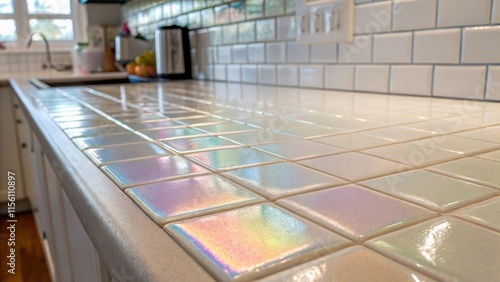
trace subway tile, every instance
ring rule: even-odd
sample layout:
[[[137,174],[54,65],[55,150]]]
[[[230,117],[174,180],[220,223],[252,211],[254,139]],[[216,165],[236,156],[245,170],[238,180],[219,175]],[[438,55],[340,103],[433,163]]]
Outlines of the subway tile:
[[[296,42],[288,42],[287,45],[287,62],[290,63],[308,63],[309,61],[309,45],[303,45],[299,44]]]
[[[378,2],[355,6],[355,23],[354,30],[355,34],[365,34],[382,32],[391,31],[392,9],[392,3],[389,1],[381,1],[383,2]]]
[[[322,65],[302,65],[304,66],[300,66],[300,87],[323,88],[324,86],[324,66]]]
[[[337,62],[337,44],[330,44],[326,45],[311,45],[310,55],[310,59],[312,63],[333,63]]]
[[[239,42],[254,42],[256,37],[255,34],[255,22],[253,21],[248,21],[246,22],[238,23],[239,35]]]
[[[486,97],[484,97],[488,100],[491,100],[500,101],[500,66],[491,66],[489,67],[488,76],[488,82],[486,90]]]
[[[374,51],[373,58],[374,63],[411,63],[412,45],[412,33],[395,33],[393,34],[374,35],[373,40],[373,47]]]
[[[268,84],[272,85],[276,84],[276,67],[273,65],[259,65],[258,68],[258,79],[259,83],[264,84]]]
[[[355,90],[361,91],[374,92],[378,92],[387,93],[389,85],[389,66],[375,65],[358,65],[356,68],[356,77]]]
[[[256,65],[242,65],[242,82],[253,83],[257,83],[257,69]]]
[[[500,63],[500,55],[497,51],[500,47],[500,27],[496,26],[489,26],[491,27],[471,28],[464,28],[463,34],[462,63]]]
[[[241,66],[239,65],[228,65],[227,68],[227,80],[233,82],[240,82],[241,80]]]
[[[393,31],[409,30],[431,28],[435,28],[436,8],[436,0],[395,0],[393,8]]]
[[[251,63],[263,63],[265,62],[265,58],[266,50],[265,52],[266,47],[264,43],[256,43],[252,44],[248,44],[248,61]]]
[[[347,90],[354,90],[354,80],[355,76],[354,72],[355,66],[347,65],[336,65],[332,66],[325,66],[326,71],[325,80],[325,88]]]
[[[496,24],[500,23],[500,0],[493,0],[492,7],[492,17],[491,22],[492,24]]]
[[[282,63],[286,62],[286,46],[284,42],[277,42],[275,43],[267,43],[266,46],[267,62],[270,63]]]
[[[233,45],[232,48],[233,62],[236,63],[246,63],[247,61],[247,47],[245,44],[241,44],[239,45]]]
[[[274,41],[276,37],[275,26],[275,20],[276,19],[272,18],[271,19],[267,19],[261,20],[256,21],[256,36],[257,41]]]
[[[295,22],[295,16],[288,16],[284,17],[281,17],[277,19],[277,34],[278,40],[284,40],[295,39],[296,35]]]
[[[438,19],[437,23],[438,27],[461,26],[473,25],[488,24],[490,21],[491,0],[478,0],[474,1],[464,0],[440,0],[438,4]]]
[[[372,57],[372,36],[355,36],[352,43],[339,43],[339,57],[338,59],[340,63],[371,63]]]
[[[232,24],[230,25],[226,25],[222,27],[223,41],[224,44],[233,44],[238,42],[238,25],[236,24]]]
[[[433,67],[431,66],[420,66],[417,65],[413,66],[392,66],[391,72],[390,89],[389,93],[408,94],[415,95],[430,96],[432,91]]]
[[[473,99],[483,99],[486,74],[486,67],[478,66],[436,66],[435,69],[433,96],[458,98]]]
[[[216,80],[223,81],[227,80],[226,65],[216,64],[218,65],[214,65],[214,79]]]
[[[417,31],[414,37],[414,63],[435,63],[454,64],[458,64],[460,57],[461,31],[460,29],[443,29],[439,30]]]
[[[296,65],[278,65],[277,69],[278,73],[278,80],[277,84],[279,85],[286,86],[298,86],[298,66]]]
[[[232,51],[230,46],[219,46],[217,49],[217,55],[218,63],[231,63],[231,58],[232,56],[231,51]]]

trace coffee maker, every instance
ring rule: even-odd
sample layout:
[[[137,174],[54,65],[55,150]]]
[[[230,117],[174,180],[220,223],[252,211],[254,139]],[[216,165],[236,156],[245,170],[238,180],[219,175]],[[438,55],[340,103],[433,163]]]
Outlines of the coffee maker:
[[[157,73],[160,78],[175,79],[192,79],[191,64],[191,56],[188,29],[180,26],[172,25],[174,26],[166,26],[158,28],[155,32],[155,38]]]

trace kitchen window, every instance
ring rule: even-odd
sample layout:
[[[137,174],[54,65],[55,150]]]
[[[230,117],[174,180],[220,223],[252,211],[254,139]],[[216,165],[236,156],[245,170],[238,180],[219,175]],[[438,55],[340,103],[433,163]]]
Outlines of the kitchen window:
[[[5,45],[20,48],[25,48],[25,41],[29,34],[35,31],[39,31],[43,33],[51,43],[61,47],[69,46],[73,45],[79,32],[75,26],[78,26],[78,14],[79,6],[76,0],[0,0],[0,41],[7,43]],[[35,41],[41,41],[40,37],[34,36]]]

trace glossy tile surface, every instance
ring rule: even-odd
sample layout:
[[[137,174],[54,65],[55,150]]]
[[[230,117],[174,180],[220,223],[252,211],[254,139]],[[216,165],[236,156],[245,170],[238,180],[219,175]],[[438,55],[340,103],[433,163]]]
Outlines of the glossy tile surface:
[[[437,137],[415,141],[408,144],[415,144],[429,149],[430,150],[435,149],[439,149],[450,152],[454,153],[465,154],[476,154],[491,151],[500,148],[500,143],[494,143],[485,141],[466,138],[454,136]]]
[[[438,215],[430,211],[415,205],[403,202],[388,196],[354,185],[347,185],[290,197],[277,201],[277,203],[311,220],[329,228],[336,232],[345,236],[358,243],[370,238],[411,224]]]
[[[197,137],[195,138],[188,138],[169,140],[159,140],[159,144],[163,145],[168,148],[176,152],[181,153],[190,153],[210,150],[214,150],[227,148],[238,147],[239,145],[224,139],[217,137]]]
[[[487,201],[482,202],[470,207],[461,210],[454,213],[454,215],[464,219],[478,224],[499,232],[500,232],[500,197],[496,197]]]
[[[450,217],[441,217],[368,241],[367,246],[375,249],[379,252],[405,264],[419,269],[443,281],[497,281],[499,272],[498,267],[500,263],[500,233]]]
[[[485,199],[499,194],[498,191],[487,187],[462,180],[422,170],[416,170],[407,172],[369,180],[361,182],[359,184],[392,196],[403,199],[439,212],[447,212]]]
[[[131,132],[127,129],[120,126],[114,125],[109,125],[111,126],[95,127],[90,127],[78,128],[66,129],[65,132],[70,138],[81,137],[88,137],[104,135],[119,134],[123,133],[127,133]]]
[[[255,146],[252,148],[254,148],[278,157],[289,160],[297,160],[316,157],[329,155],[336,154],[341,152],[345,152],[345,150],[340,148],[326,145],[319,143],[306,140],[297,140],[291,141]]]
[[[164,156],[166,157],[161,157],[116,163],[103,166],[102,169],[106,174],[122,188],[130,187],[132,185],[136,185],[156,181],[166,180],[207,173],[209,172],[198,165],[179,156]]]
[[[313,140],[315,141],[338,147],[350,150],[359,150],[391,144],[393,141],[360,133],[351,133],[349,134],[345,134],[315,139]]]
[[[360,246],[355,246],[334,253],[304,264],[299,265],[265,278],[260,281],[265,282],[300,281],[328,282],[332,281],[341,282],[366,281],[393,281],[410,282],[437,281],[410,268],[387,258],[375,252]]]
[[[406,142],[424,138],[427,137],[431,137],[433,134],[426,132],[400,127],[386,127],[365,131],[362,132],[363,134],[381,138],[396,142]]]
[[[293,163],[278,163],[268,165],[246,168],[238,170],[234,170],[221,174],[224,176],[268,198],[273,200],[279,198],[291,195],[339,185],[345,183],[345,181],[307,168]]]
[[[172,154],[159,146],[153,143],[147,142],[142,143],[137,143],[113,146],[98,148],[93,148],[85,150],[84,152],[95,164],[100,165],[106,163],[129,160],[132,159],[142,158],[165,155],[172,155]]]
[[[185,156],[207,167],[212,170],[226,170],[240,168],[248,166],[260,165],[270,163],[279,162],[283,160],[250,148],[234,148],[232,149],[226,149],[192,154]]]
[[[211,213],[237,207],[244,205],[249,205],[262,200],[262,198],[233,182],[229,181],[218,175],[208,175],[151,184],[129,188],[125,191],[136,203],[142,207],[144,211],[160,225],[185,218],[199,216],[207,213]]]
[[[225,134],[219,137],[229,140],[238,144],[244,145],[248,146],[261,144],[272,143],[289,140],[293,140],[294,138],[288,135],[283,134],[279,133],[269,130],[256,130],[258,131],[245,132],[241,133]]]
[[[103,135],[88,137],[82,137],[74,138],[73,141],[81,150],[94,147],[100,147],[114,145],[130,143],[135,143],[147,141],[147,140],[140,136],[136,134],[132,133],[120,133],[122,134]]]
[[[271,204],[261,204],[170,224],[166,226],[166,230],[175,238],[220,280],[256,278],[293,264],[307,259],[313,256],[344,247],[350,245],[349,241],[323,228],[295,216]]]
[[[498,151],[496,151],[480,155],[479,155],[476,157],[487,159],[498,161],[500,161],[500,150]]]
[[[430,167],[429,170],[441,173],[473,182],[500,189],[500,173],[495,173],[500,171],[500,162],[498,162],[486,159],[476,158],[467,158],[450,162]]]
[[[299,163],[308,167],[351,181],[359,181],[365,179],[392,173],[408,169],[407,166],[390,161],[358,153],[346,153],[342,154],[300,161]]]
[[[197,130],[190,128],[167,128],[163,129],[158,129],[139,131],[143,134],[154,140],[167,140],[184,138],[189,137],[195,137],[200,136],[207,135],[207,133]]]

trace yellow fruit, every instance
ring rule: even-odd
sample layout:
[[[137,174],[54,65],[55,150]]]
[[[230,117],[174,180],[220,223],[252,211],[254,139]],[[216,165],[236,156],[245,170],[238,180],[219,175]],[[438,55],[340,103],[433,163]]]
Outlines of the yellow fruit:
[[[146,64],[146,57],[144,55],[140,55],[136,57],[135,60],[136,65],[141,66],[147,65]]]

